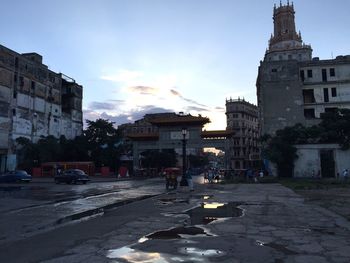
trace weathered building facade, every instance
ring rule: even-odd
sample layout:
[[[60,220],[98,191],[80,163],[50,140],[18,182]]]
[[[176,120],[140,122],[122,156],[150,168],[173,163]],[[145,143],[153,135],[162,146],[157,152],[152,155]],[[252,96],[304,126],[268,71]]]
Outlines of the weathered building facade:
[[[258,141],[259,134],[258,125],[258,113],[257,106],[248,102],[243,99],[237,98],[239,99],[232,99],[226,100],[226,106],[227,130],[233,131],[233,135],[228,140],[229,149],[226,153],[226,157],[229,162],[229,167],[232,169],[246,169],[253,166],[256,166],[260,158],[259,154]]]
[[[82,133],[83,124],[82,117],[82,97],[83,87],[70,78],[60,73],[56,73],[48,69],[48,67],[42,63],[42,56],[36,53],[28,53],[20,54],[1,45],[0,46],[0,161],[0,171],[15,169],[16,163],[16,138],[21,137],[25,137],[36,143],[41,136],[52,135],[56,137],[63,135],[67,138],[71,139]]]
[[[337,58],[328,60],[320,60],[317,58],[312,58],[312,50],[310,45],[305,45],[302,40],[300,32],[297,33],[295,27],[294,6],[288,2],[286,5],[275,6],[273,12],[274,28],[274,32],[269,42],[269,47],[265,54],[264,60],[260,62],[259,71],[257,81],[257,92],[260,130],[261,134],[274,134],[276,130],[299,123],[307,126],[319,123],[320,119],[320,115],[324,112],[338,108],[350,108],[350,56],[338,56]]]

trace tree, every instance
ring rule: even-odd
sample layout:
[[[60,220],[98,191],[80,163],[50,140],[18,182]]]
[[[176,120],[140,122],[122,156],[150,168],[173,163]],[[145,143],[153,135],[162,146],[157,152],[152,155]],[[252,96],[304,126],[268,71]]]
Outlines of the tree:
[[[88,150],[90,154],[91,158],[95,163],[96,167],[97,166],[107,165],[113,169],[115,169],[119,160],[121,149],[117,143],[121,141],[121,137],[118,130],[113,126],[115,122],[110,122],[107,120],[102,119],[98,119],[95,121],[86,120],[88,128],[84,131],[84,135],[88,143]]]

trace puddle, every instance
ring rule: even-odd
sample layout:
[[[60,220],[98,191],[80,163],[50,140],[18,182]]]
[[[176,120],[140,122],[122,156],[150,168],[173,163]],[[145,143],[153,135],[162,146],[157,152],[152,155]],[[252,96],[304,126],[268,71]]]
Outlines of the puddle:
[[[121,248],[108,251],[107,258],[121,260],[116,262],[141,263],[159,263],[182,262],[207,262],[205,258],[212,257],[223,256],[225,253],[219,250],[213,249],[206,249],[206,250],[193,247],[183,247],[178,250],[183,255],[174,256],[169,254],[165,254],[156,252],[145,252],[126,246]]]
[[[210,199],[214,196],[212,195],[194,195],[190,197],[196,199],[201,199],[206,200]]]
[[[182,248],[181,251],[183,253],[189,254],[193,256],[203,256],[208,257],[217,256],[221,256],[224,254],[223,252],[219,250],[211,249],[204,250],[193,247],[190,247],[186,248]]]
[[[213,221],[220,219],[225,219],[235,217],[241,217],[243,214],[243,209],[239,208],[240,203],[232,202],[228,203],[208,202],[204,202],[200,207],[197,207],[187,211],[186,213],[190,216],[190,225],[203,225],[208,224]]]
[[[298,254],[298,253],[294,251],[287,248],[286,246],[272,242],[268,243],[265,243],[261,241],[257,240],[256,242],[258,246],[263,246],[270,247],[286,255],[294,255]]]
[[[206,233],[204,229],[199,227],[176,227],[167,230],[163,230],[155,232],[146,236],[147,239],[179,239],[189,235],[192,236],[196,235],[207,236],[211,236],[210,234]]]
[[[136,250],[129,247],[123,247],[121,248],[113,250],[112,251],[111,249],[107,255],[108,258],[113,259],[121,259],[125,262],[136,263],[136,262],[141,263],[169,263],[166,259],[162,257],[160,253],[149,253]]]

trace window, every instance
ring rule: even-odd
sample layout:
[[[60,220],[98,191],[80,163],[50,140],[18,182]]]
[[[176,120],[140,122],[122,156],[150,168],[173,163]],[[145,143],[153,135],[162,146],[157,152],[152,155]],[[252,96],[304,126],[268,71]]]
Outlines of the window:
[[[16,109],[12,109],[12,115],[15,116],[16,116]]]
[[[288,59],[291,60],[292,59],[292,55],[288,55]]]
[[[24,80],[23,76],[20,76],[19,80],[20,82],[20,86],[23,87],[24,85]]]
[[[305,79],[305,75],[304,70],[300,70],[300,75],[301,81],[304,81]]]
[[[337,91],[335,87],[333,88],[331,88],[331,93],[332,97],[337,97]]]
[[[304,109],[304,117],[307,119],[314,119],[315,117],[315,109]]]
[[[313,77],[313,73],[311,69],[309,70],[307,70],[307,76],[308,78],[312,78]]]
[[[35,89],[35,82],[33,80],[31,83],[31,89]]]
[[[328,88],[324,88],[323,90],[324,94],[324,102],[329,102],[329,97]]]
[[[14,91],[13,94],[13,98],[16,99],[17,97],[17,91]]]
[[[330,76],[333,77],[335,76],[335,69],[334,68],[330,68]]]
[[[272,70],[271,71],[275,73],[277,72],[277,69],[276,68],[272,68]]]
[[[309,89],[307,90],[303,90],[303,97],[304,103],[315,103],[314,91],[313,89]]]
[[[323,82],[327,82],[327,70],[326,69],[322,69],[322,80]]]

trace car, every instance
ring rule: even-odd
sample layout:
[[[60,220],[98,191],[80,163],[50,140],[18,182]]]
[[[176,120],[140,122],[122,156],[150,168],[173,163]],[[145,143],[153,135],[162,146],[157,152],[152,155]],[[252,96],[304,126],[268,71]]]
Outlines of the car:
[[[81,183],[86,184],[89,180],[89,178],[87,174],[83,171],[79,169],[69,169],[62,172],[54,177],[55,183],[59,184],[60,183],[64,183],[71,184],[71,183],[75,184],[80,182]]]
[[[17,170],[13,171],[5,172],[4,174],[0,175],[0,182],[8,183],[17,182],[29,182],[32,180],[32,176],[25,171],[23,170]]]

